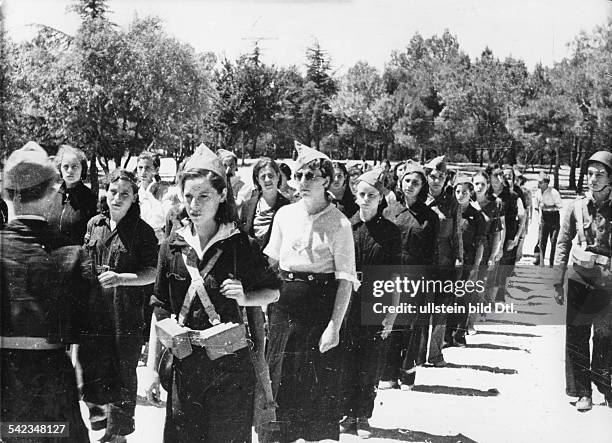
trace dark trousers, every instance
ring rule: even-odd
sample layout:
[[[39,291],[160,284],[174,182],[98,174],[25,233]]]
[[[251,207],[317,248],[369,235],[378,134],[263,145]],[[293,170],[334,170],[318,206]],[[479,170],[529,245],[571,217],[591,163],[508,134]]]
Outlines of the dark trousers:
[[[330,320],[334,305],[337,286],[336,282],[330,282],[325,285],[299,281],[282,281],[280,301],[269,306],[269,324],[270,336],[267,356],[273,388],[278,406],[277,419],[281,424],[280,429],[273,435],[266,435],[260,440],[288,442],[301,438],[308,440],[339,439],[339,427],[341,400],[342,366],[343,351],[340,345],[324,353],[319,352],[319,340]]]
[[[604,394],[608,400],[612,400],[612,303],[612,290],[609,285],[607,289],[592,289],[577,281],[569,279],[567,295],[566,354],[566,393],[570,396],[580,397],[592,395],[591,381],[595,384],[600,392]],[[593,355],[590,354],[589,343],[592,334],[593,340]]]
[[[551,247],[549,263],[551,267],[553,266],[557,239],[560,227],[560,213],[557,211],[551,211],[549,212],[542,212],[542,217],[539,229],[539,242],[540,264],[544,266],[544,260],[549,238]]]
[[[116,338],[116,352],[119,362],[119,369],[120,383],[117,400],[107,404],[99,404],[90,402],[85,398],[89,409],[93,429],[100,429],[105,426],[107,435],[127,435],[135,431],[134,415],[137,395],[137,375],[136,371],[141,352],[142,342],[142,335],[138,333],[131,335],[123,335]]]
[[[384,358],[386,341],[381,338],[381,326],[360,326],[360,304],[354,301],[351,305],[347,323],[346,344],[343,362],[343,401],[342,414],[351,417],[360,417],[371,418],[374,405],[376,394],[376,387],[380,379]]]
[[[502,257],[497,266],[495,271],[494,284],[498,289],[495,295],[495,302],[504,302],[507,284],[507,280],[513,273],[516,260],[518,246],[508,251],[507,249],[508,241],[504,242],[504,248]]]
[[[173,382],[166,406],[166,420],[164,430],[164,443],[219,442],[237,443],[252,442],[252,423],[255,382],[255,375],[249,352],[246,348],[213,361],[209,359],[204,348],[194,347],[192,354],[181,361],[175,358],[173,368]]]

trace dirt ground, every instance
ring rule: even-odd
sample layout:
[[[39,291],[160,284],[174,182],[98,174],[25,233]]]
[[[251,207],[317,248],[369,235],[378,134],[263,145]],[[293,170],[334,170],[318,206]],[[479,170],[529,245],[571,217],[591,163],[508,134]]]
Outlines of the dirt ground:
[[[418,369],[415,389],[411,391],[390,390],[379,391],[371,424],[373,428],[372,442],[392,442],[399,441],[440,443],[471,442],[487,443],[492,442],[584,442],[603,443],[612,441],[612,409],[605,406],[603,396],[594,390],[594,408],[588,413],[577,413],[571,402],[576,400],[565,395],[564,354],[565,328],[558,319],[564,318],[564,308],[556,305],[552,297],[553,270],[532,266],[533,257],[527,254],[534,249],[537,227],[534,221],[526,238],[525,255],[509,283],[507,302],[513,302],[518,313],[491,315],[486,322],[476,324],[477,334],[468,336],[468,348],[446,348],[443,354],[449,365],[443,368],[426,367]],[[136,418],[136,431],[128,437],[128,442],[161,443],[165,409],[147,404],[140,386]],[[342,435],[340,442],[360,441],[356,435]],[[92,441],[96,441],[103,433],[91,432]]]

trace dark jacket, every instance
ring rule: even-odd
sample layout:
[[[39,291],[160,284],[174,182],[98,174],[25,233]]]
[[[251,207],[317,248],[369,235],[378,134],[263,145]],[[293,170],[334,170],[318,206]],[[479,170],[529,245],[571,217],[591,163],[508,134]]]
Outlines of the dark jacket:
[[[255,238],[255,234],[253,225],[259,200],[261,197],[261,193],[257,192],[252,194],[251,198],[244,202],[243,206],[242,206],[239,224],[241,230],[253,238]],[[272,208],[274,214],[283,206],[290,204],[290,201],[279,192],[274,205]],[[263,250],[269,241],[273,218],[269,229],[260,243],[260,249]]]
[[[93,192],[80,181],[72,188],[67,188],[65,182],[60,186],[51,203],[46,217],[51,227],[61,234],[65,237],[65,244],[76,245],[82,245],[88,222],[97,212],[97,201]]]
[[[518,213],[518,206],[517,202],[519,197],[516,193],[507,186],[506,185],[498,196],[503,202],[505,221],[506,229],[505,244],[513,240],[519,228]]]
[[[109,217],[101,213],[89,221],[84,245],[94,263],[98,266],[106,265],[113,271],[119,273],[127,273],[136,272],[144,268],[157,266],[157,245],[158,241],[152,228],[138,216],[137,205],[132,205],[125,217],[118,223],[115,229],[111,230]],[[143,310],[146,301],[152,292],[152,285],[144,286],[124,286],[108,289],[102,289],[109,300],[113,300],[113,316],[115,324],[115,330],[117,334],[141,334],[144,325]]]
[[[361,220],[359,212],[355,213],[351,219],[354,240],[355,244],[356,264],[357,271],[363,271],[363,266],[374,265],[400,265],[401,243],[401,236],[400,229],[393,223],[382,216],[382,209],[374,218],[366,222]]]
[[[0,200],[0,229],[3,228],[8,221],[8,208],[6,203],[1,197]]]
[[[275,274],[268,267],[267,261],[244,232],[233,229],[231,233],[219,239],[205,252],[202,261],[195,259],[198,269],[202,269],[219,248],[223,251],[204,283],[208,294],[222,322],[233,322],[242,323],[242,316],[235,300],[223,297],[220,292],[220,284],[232,274],[241,281],[245,291],[264,288],[276,288],[280,285]],[[183,252],[190,255],[191,248],[177,231],[176,232],[162,242],[160,249],[154,295],[151,299],[151,303],[155,308],[155,313],[158,320],[180,312],[187,290],[192,282],[182,257]],[[197,296],[193,302],[185,323],[189,328],[201,330],[211,327],[208,317],[200,300]]]
[[[439,222],[438,215],[431,209],[421,202],[417,202],[408,208],[404,205],[399,204],[395,204],[386,208],[383,212],[383,216],[398,226],[401,234],[401,265],[425,265],[430,266],[434,265],[436,258],[436,248],[434,247],[438,233],[439,227]]]

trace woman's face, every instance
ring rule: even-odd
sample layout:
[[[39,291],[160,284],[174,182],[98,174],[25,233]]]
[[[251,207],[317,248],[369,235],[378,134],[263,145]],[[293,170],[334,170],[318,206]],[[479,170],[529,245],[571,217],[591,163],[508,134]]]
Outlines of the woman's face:
[[[139,181],[146,183],[150,183],[154,178],[158,171],[158,169],[154,167],[152,159],[139,159],[137,165],[137,177]]]
[[[264,192],[269,191],[273,191],[278,189],[278,185],[280,177],[272,167],[266,166],[259,171],[257,178],[258,182],[260,186]]]
[[[478,196],[482,196],[487,192],[489,185],[487,181],[483,176],[478,175],[473,178],[473,183],[475,191]]]
[[[209,178],[205,177],[188,178],[184,183],[183,188],[184,204],[189,217],[195,225],[202,225],[214,221],[220,203],[226,200],[226,188],[220,194],[211,184]]]
[[[414,172],[415,173],[406,174],[403,178],[401,184],[401,188],[403,193],[407,198],[412,199],[416,199],[422,189],[423,185],[422,177],[418,173]]]
[[[339,191],[343,189],[345,183],[346,177],[343,171],[339,168],[334,168],[334,173],[332,182],[329,188],[333,191]]]
[[[356,202],[362,209],[369,210],[377,209],[381,201],[382,196],[378,189],[362,180],[356,184]]]
[[[429,174],[427,178],[430,190],[433,195],[437,195],[441,192],[446,179],[446,173],[433,169]]]
[[[328,179],[323,177],[321,171],[318,169],[315,170],[305,167],[296,172],[295,179],[298,185],[298,190],[302,198],[316,198],[324,195],[326,191],[325,187],[328,183]]]
[[[106,193],[107,201],[111,217],[111,219],[117,222],[121,220],[127,213],[130,208],[135,202],[137,198],[137,194],[134,193],[132,182],[122,179],[117,180],[117,181],[110,183]]]
[[[455,197],[459,204],[464,205],[468,203],[469,203],[470,199],[471,193],[470,185],[466,183],[464,183],[456,185],[455,190]]]
[[[81,180],[82,166],[80,161],[74,153],[70,152],[63,153],[63,155],[61,160],[60,167],[62,178],[66,183],[68,185],[72,185],[76,183]]]

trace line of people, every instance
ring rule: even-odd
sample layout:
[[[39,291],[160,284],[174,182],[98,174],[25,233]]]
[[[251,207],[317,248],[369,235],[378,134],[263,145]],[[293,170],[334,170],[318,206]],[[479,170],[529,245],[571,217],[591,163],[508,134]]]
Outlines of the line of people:
[[[493,165],[470,176],[452,171],[441,156],[423,165],[410,161],[368,170],[361,165],[350,167],[296,141],[297,158],[294,169],[264,157],[253,166],[251,189],[237,176],[237,156],[225,150],[214,153],[203,145],[179,167],[175,186],[166,189],[159,179],[159,159],[146,151],[138,157],[136,174],[119,168],[106,178],[105,201],[100,206],[83,182],[87,173],[86,157],[80,150],[63,145],[53,163],[33,141],[6,160],[4,186],[14,218],[2,232],[2,305],[2,421],[68,421],[71,425],[70,441],[89,441],[78,408],[78,390],[89,409],[91,430],[106,430],[100,441],[121,442],[134,430],[138,362],[146,336],[149,344],[143,383],[150,401],[159,401],[160,382],[167,391],[164,442],[250,441],[253,423],[261,442],[338,440],[341,431],[367,438],[377,389],[413,388],[419,365],[444,366],[443,347],[466,345],[466,335],[473,331],[477,315],[416,314],[398,322],[396,314],[387,314],[380,325],[362,325],[360,279],[365,267],[401,265],[416,279],[455,280],[486,280],[486,292],[472,297],[443,293],[417,294],[416,304],[445,305],[505,301],[506,283],[522,250],[530,206],[513,167]],[[65,347],[78,342],[78,388],[74,380]],[[51,370],[56,374],[28,384],[27,375]],[[542,213],[551,207],[544,188],[537,204]],[[603,369],[610,352],[597,355]],[[586,331],[572,333],[582,344]],[[293,177],[297,190],[288,184]],[[57,186],[58,170],[63,181]]]

